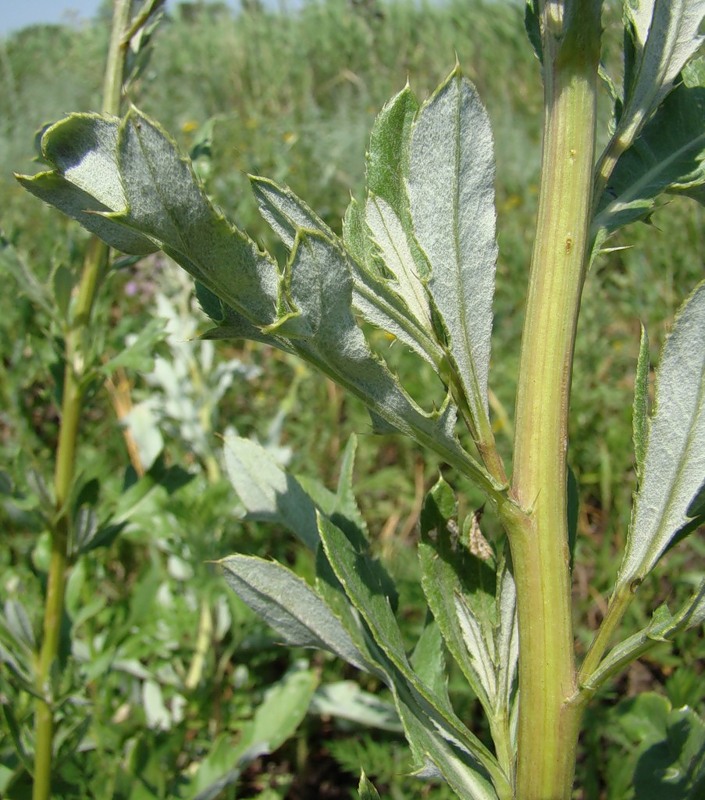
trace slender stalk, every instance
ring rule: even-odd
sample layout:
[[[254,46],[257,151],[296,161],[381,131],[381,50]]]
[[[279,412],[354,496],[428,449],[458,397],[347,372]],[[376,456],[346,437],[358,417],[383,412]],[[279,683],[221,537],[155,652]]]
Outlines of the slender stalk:
[[[590,677],[598,667],[610,644],[612,639],[633,599],[634,595],[629,586],[623,585],[618,589],[610,600],[606,614],[590,646],[581,666],[578,677],[578,682],[581,689],[588,682]]]
[[[35,708],[35,743],[33,800],[48,800],[51,795],[51,781],[53,746],[56,723],[52,699],[51,674],[59,651],[61,622],[64,611],[65,583],[70,561],[70,542],[71,534],[70,501],[75,478],[76,452],[84,395],[85,356],[83,346],[98,288],[108,260],[108,248],[96,238],[88,244],[79,284],[73,320],[65,332],[66,359],[61,409],[61,420],[55,467],[54,486],[56,512],[51,531],[51,554],[44,614],[42,643],[36,666],[35,685],[39,696]],[[103,109],[108,113],[119,114],[125,48],[120,48],[121,36],[129,21],[130,0],[115,0],[112,34],[107,66]]]
[[[596,107],[596,88],[600,38],[600,0],[546,0],[541,5],[545,99],[545,111],[541,181],[536,237],[532,256],[518,385],[512,494],[526,515],[508,526],[516,582],[520,640],[519,690],[520,696],[516,797],[522,800],[562,800],[571,796],[581,709],[574,701],[576,684],[567,526],[566,457],[569,398],[576,327],[586,267],[588,233],[592,201]]]

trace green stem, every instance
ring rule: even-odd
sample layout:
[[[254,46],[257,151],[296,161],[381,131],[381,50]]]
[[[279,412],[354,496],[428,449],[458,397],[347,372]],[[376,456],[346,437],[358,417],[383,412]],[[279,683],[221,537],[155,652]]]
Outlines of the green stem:
[[[542,4],[545,111],[542,167],[536,237],[530,273],[517,396],[513,497],[526,512],[507,524],[516,581],[520,640],[519,690],[520,696],[516,797],[525,800],[562,800],[571,796],[581,709],[575,702],[576,687],[567,525],[566,459],[569,398],[576,327],[586,268],[588,232],[591,213],[595,133],[597,72],[600,38],[600,0],[556,0]]]
[[[598,667],[609,646],[612,641],[613,637],[634,597],[633,593],[628,585],[622,585],[611,598],[604,618],[590,646],[581,666],[578,677],[578,683],[581,690],[585,685],[588,695],[590,692],[590,678]]]
[[[33,800],[50,800],[54,734],[56,725],[51,688],[51,672],[59,651],[61,622],[63,618],[66,576],[70,563],[70,545],[71,531],[70,502],[75,476],[77,442],[84,397],[84,374],[86,367],[83,346],[97,290],[107,265],[108,247],[94,238],[88,245],[78,290],[73,322],[65,332],[66,359],[61,409],[61,420],[55,468],[54,487],[56,513],[51,529],[51,553],[44,613],[42,643],[36,666],[35,685],[38,695],[35,708],[35,742]],[[119,114],[125,48],[120,48],[121,36],[129,21],[130,0],[115,0],[112,34],[107,66],[103,109],[108,113]]]

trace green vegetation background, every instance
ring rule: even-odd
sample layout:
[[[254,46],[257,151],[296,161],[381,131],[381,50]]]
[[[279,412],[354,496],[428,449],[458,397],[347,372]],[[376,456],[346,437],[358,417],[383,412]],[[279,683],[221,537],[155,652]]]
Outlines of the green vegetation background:
[[[191,6],[175,8],[156,36],[154,54],[130,98],[189,150],[210,193],[230,217],[268,247],[276,249],[248,191],[248,172],[286,182],[337,231],[350,195],[362,190],[366,139],[376,112],[407,80],[422,98],[443,79],[457,58],[484,98],[496,136],[500,259],[498,267],[491,385],[498,438],[508,449],[525,286],[538,181],[541,120],[540,68],[527,43],[519,5],[473,0],[428,3],[329,0],[305,3],[297,13],[267,12],[253,2],[240,15]],[[164,464],[188,471],[192,480],[171,494],[158,490],[111,546],[82,557],[69,583],[59,797],[179,798],[179,782],[219,743],[226,751],[271,685],[300,658],[310,660],[326,681],[358,677],[324,656],[286,651],[221,582],[206,562],[236,550],[276,556],[310,573],[305,557],[281,529],[239,520],[237,500],[213,464],[192,450],[176,425],[164,425]],[[654,361],[675,310],[702,274],[705,216],[702,207],[674,201],[654,219],[656,228],[631,228],[613,245],[628,246],[599,259],[589,277],[579,331],[569,458],[580,485],[579,536],[575,588],[579,642],[600,617],[626,531],[632,490],[631,403],[640,321],[650,330]],[[217,364],[237,358],[244,371],[203,424],[215,452],[218,433],[230,426],[290,451],[292,471],[333,487],[341,451],[352,431],[362,434],[357,467],[358,495],[376,547],[401,580],[410,642],[424,615],[412,548],[422,496],[439,469],[397,438],[371,436],[364,410],[306,368],[264,348],[231,343],[216,346]],[[79,257],[86,238],[77,226],[41,205],[16,185],[11,172],[33,172],[33,131],[71,111],[98,109],[108,29],[106,20],[78,28],[33,26],[0,41],[0,223],[4,259],[18,258],[42,280]],[[0,462],[2,473],[0,600],[22,600],[36,634],[40,626],[46,543],[34,507],[51,476],[57,426],[56,349],[46,317],[20,290],[0,259]],[[311,715],[291,741],[269,758],[256,760],[226,797],[337,798],[352,796],[360,764],[389,798],[423,797],[428,789],[405,776],[410,766],[401,736]],[[628,723],[634,701],[616,699],[646,686],[704,712],[703,644],[692,637],[636,667],[591,712],[607,726],[584,737],[578,777],[586,798],[628,798],[638,738]],[[111,357],[155,315],[154,292],[165,293],[196,316],[170,265],[155,257],[114,272],[99,312],[108,321],[104,350]],[[84,416],[79,465],[103,503],[114,503],[132,478],[114,391],[98,385]],[[4,670],[0,677],[3,706],[14,712],[0,721],[0,776],[19,768],[10,723],[29,724],[32,706]],[[205,601],[214,624],[197,687],[184,692]],[[693,564],[676,550],[670,559],[678,581],[652,581],[653,604],[686,590]],[[428,375],[410,371],[400,347],[390,351],[418,397],[428,399]],[[128,372],[133,402],[155,395],[143,377],[152,366],[146,353],[143,370]],[[464,715],[478,715],[474,702],[452,678],[451,688]],[[466,500],[461,514],[473,510],[473,489],[455,484]],[[607,15],[607,57],[618,30]],[[703,539],[693,538],[690,551],[703,555]],[[379,691],[373,679],[362,677],[364,688]]]

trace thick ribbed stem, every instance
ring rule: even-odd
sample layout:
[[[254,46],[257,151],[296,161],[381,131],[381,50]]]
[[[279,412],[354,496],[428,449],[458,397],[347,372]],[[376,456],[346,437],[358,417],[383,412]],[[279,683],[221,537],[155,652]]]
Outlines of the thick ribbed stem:
[[[522,800],[565,800],[571,796],[581,710],[574,701],[576,685],[567,526],[566,459],[569,398],[575,335],[585,271],[592,196],[596,108],[596,89],[600,36],[600,0],[545,1],[541,9],[545,95],[545,114],[541,181],[536,237],[531,265],[518,385],[512,494],[527,516],[508,526],[517,590],[520,639],[519,689],[520,703],[516,797]]]

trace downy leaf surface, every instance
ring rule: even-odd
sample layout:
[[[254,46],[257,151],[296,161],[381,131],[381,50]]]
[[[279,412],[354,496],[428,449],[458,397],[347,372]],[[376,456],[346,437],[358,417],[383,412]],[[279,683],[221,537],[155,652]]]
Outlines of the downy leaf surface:
[[[375,672],[357,648],[341,623],[321,597],[308,584],[282,565],[253,556],[233,555],[218,562],[223,568],[226,582],[240,597],[249,606],[293,646],[315,648],[329,651],[363,671]]]
[[[257,442],[232,434],[225,437],[224,460],[229,479],[245,508],[250,519],[277,523],[291,531],[311,550],[315,551],[319,543],[316,518],[316,506],[295,478],[280,467],[269,452]]]
[[[457,768],[475,791],[470,797],[496,797],[488,774],[499,780],[504,780],[496,761],[479,740],[472,734],[446,705],[414,672],[407,658],[402,637],[391,607],[383,571],[380,565],[372,560],[366,550],[350,540],[346,534],[319,514],[319,532],[326,557],[347,596],[364,621],[379,651],[378,660],[389,676],[401,718],[413,747],[420,737],[428,740],[419,752],[428,755],[427,745],[433,742],[433,747],[443,767],[438,769],[455,789],[453,776]],[[426,734],[420,732],[419,727],[426,729]],[[457,767],[456,760],[463,766]]]
[[[116,248],[138,255],[161,249],[197,279],[250,321],[258,325],[272,324],[277,316],[278,270],[274,261],[259,250],[249,237],[231,225],[214,208],[199,185],[188,162],[179,155],[173,141],[153,122],[133,108],[122,121],[112,117],[82,114],[73,115],[51,126],[42,136],[42,153],[54,171],[17,178],[29,191],[68,214]]]
[[[705,204],[705,66],[705,60],[699,59],[684,68],[681,82],[669,95],[632,145],[618,160],[592,225],[593,234],[598,240],[620,227],[637,220],[647,218],[654,209],[658,197],[663,193],[685,194]]]
[[[353,200],[346,216],[347,246],[350,257],[346,257],[352,280],[352,305],[370,324],[393,335],[432,365],[436,366],[443,360],[443,352],[426,328],[416,318],[394,282],[383,278],[376,263],[380,259],[370,235],[370,230],[361,212]],[[293,248],[297,231],[316,231],[335,244],[336,238],[333,232],[303,201],[287,188],[261,177],[251,177],[252,187],[263,217],[289,249]]]
[[[624,106],[614,138],[621,141],[625,149],[634,142],[644,126],[674,86],[676,79],[687,63],[696,53],[703,40],[699,33],[700,24],[705,14],[705,0],[628,0],[624,5],[625,13],[630,23],[628,31],[633,37],[633,65],[628,63],[626,68]]]
[[[650,366],[649,341],[646,329],[642,324],[639,352],[635,380],[635,393],[633,407],[633,439],[637,480],[641,479],[648,438],[649,399],[648,395]]]
[[[452,491],[441,477],[426,499],[421,519],[422,541],[418,547],[422,574],[422,588],[449,650],[459,665],[490,719],[498,718],[509,719],[513,697],[518,656],[518,637],[516,615],[516,592],[513,579],[506,563],[502,561],[497,568],[492,562],[481,559],[469,551],[466,542],[461,542],[452,533],[456,508]]]
[[[406,434],[437,452],[493,495],[500,489],[482,467],[463,450],[455,435],[456,409],[448,401],[440,411],[427,414],[406,394],[383,362],[374,356],[352,312],[353,282],[349,258],[335,244],[318,232],[301,230],[296,235],[289,265],[287,295],[297,314],[295,335],[290,341],[296,352],[364,402],[370,411],[394,429]],[[280,326],[272,328],[271,332],[279,336],[287,336],[286,321]]]
[[[693,506],[700,494],[705,480],[705,284],[700,284],[678,313],[672,331],[665,344],[657,375],[655,410],[650,420],[641,481],[636,495],[624,558],[617,580],[617,586],[641,582],[654,566],[679,530],[688,524],[693,515]]]
[[[495,237],[494,170],[493,142],[489,119],[474,87],[456,69],[447,80],[421,108],[412,128],[409,160],[408,193],[415,237],[430,265],[428,285],[434,306],[441,318],[449,346],[475,421],[488,415],[488,380],[495,268],[497,249]]]

